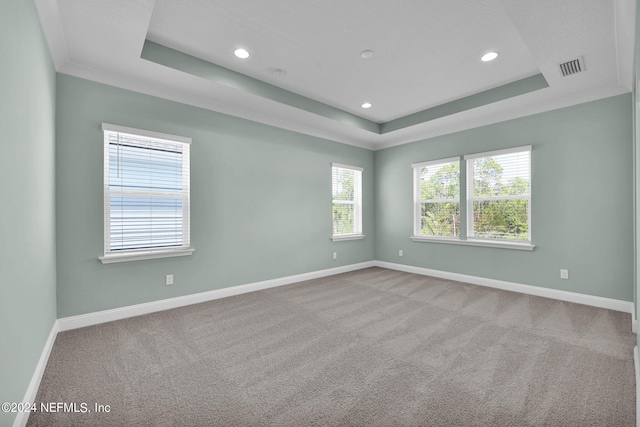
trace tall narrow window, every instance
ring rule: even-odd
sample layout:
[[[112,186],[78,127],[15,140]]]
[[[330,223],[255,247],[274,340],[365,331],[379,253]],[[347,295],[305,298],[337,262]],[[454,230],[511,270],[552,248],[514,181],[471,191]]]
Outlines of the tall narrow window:
[[[530,243],[531,239],[531,146],[508,149],[465,156],[467,167],[467,239],[479,239],[504,240],[525,243]]]
[[[333,240],[341,240],[363,238],[362,215],[362,168],[337,164],[332,164],[332,182]]]
[[[460,161],[459,157],[439,160],[413,164],[414,176],[414,235],[432,237],[460,237]]]
[[[100,258],[103,263],[168,256],[189,255],[192,251],[190,247],[190,138],[180,137],[107,124],[103,124],[104,139],[104,257]]]

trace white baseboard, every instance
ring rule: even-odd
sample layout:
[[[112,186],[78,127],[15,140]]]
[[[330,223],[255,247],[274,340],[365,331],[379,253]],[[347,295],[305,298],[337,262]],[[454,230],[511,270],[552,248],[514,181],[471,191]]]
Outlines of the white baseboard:
[[[484,286],[554,299],[559,300],[593,306],[633,314],[634,310],[632,302],[625,301],[558,290],[480,277],[429,269],[425,268],[380,261],[376,261],[376,266],[411,273],[436,277]]]
[[[43,375],[59,329],[58,321],[56,320],[53,324],[49,335],[33,374],[25,395],[21,402],[24,403],[34,403],[41,380]],[[26,426],[30,412],[18,412],[13,424],[13,427],[22,427]]]
[[[258,282],[199,293],[113,309],[58,319],[59,330],[64,331],[151,313],[208,301],[295,283],[339,274],[376,266],[376,261],[365,262],[306,273]]]
[[[370,261],[306,273],[226,288],[113,309],[58,319],[59,332],[146,314],[232,296],[343,273],[376,266],[400,271],[452,280],[511,291],[554,299],[588,305],[632,314],[632,330],[636,330],[635,310],[632,302],[625,301],[576,293],[486,278],[412,266],[381,261]]]
[[[634,365],[636,388],[636,427],[640,427],[640,372],[639,357],[638,348],[637,345],[634,349]]]
[[[631,314],[632,316],[632,332],[637,333],[637,327],[636,312],[635,305],[633,305]]]

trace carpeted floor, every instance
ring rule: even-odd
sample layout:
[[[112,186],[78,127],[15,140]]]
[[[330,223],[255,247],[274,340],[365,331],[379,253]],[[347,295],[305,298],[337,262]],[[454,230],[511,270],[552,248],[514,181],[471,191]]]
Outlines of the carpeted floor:
[[[633,361],[634,338],[629,314],[378,268],[368,269],[61,333],[55,343],[36,401],[85,404],[89,413],[31,413],[28,426],[484,426],[633,426],[635,422],[635,385]],[[96,413],[94,404],[110,405],[109,413]]]

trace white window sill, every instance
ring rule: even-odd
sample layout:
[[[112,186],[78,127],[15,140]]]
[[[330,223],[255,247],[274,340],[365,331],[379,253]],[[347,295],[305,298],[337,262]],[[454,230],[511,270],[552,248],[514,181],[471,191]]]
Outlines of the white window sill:
[[[133,261],[172,257],[185,256],[191,255],[194,251],[194,249],[183,249],[181,250],[153,251],[143,252],[133,252],[118,254],[111,254],[99,257],[99,260],[104,264]]]
[[[532,251],[536,246],[528,242],[518,243],[507,241],[499,241],[475,239],[463,240],[455,238],[444,238],[420,236],[411,236],[411,240],[416,242],[437,243],[441,243],[459,245],[476,246],[497,248]]]
[[[349,234],[347,235],[340,235],[332,236],[331,240],[334,241],[342,241],[355,240],[359,240],[364,239],[365,235],[361,234]]]

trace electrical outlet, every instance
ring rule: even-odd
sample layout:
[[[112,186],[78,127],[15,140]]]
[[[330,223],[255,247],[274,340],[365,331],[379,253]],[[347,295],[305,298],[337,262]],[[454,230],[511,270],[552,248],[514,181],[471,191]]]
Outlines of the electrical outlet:
[[[399,257],[402,257],[403,255],[403,250],[399,250]]]
[[[173,285],[174,281],[174,277],[173,274],[170,274],[166,275],[166,283],[164,284],[168,285],[166,286]]]
[[[333,259],[337,259],[337,252],[333,252]]]
[[[561,269],[560,272],[560,278],[563,279],[569,279],[569,271],[566,269]]]

